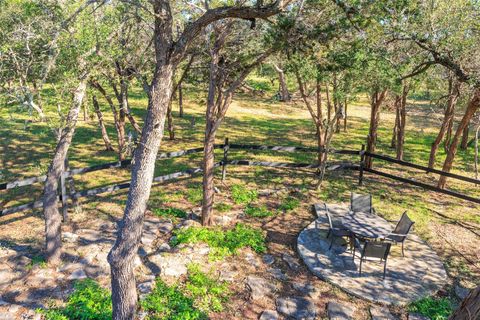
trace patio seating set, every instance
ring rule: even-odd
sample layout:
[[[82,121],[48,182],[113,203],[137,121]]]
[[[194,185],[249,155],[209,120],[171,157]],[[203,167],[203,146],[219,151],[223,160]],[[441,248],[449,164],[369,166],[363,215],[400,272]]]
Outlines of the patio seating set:
[[[405,241],[414,223],[408,216],[406,211],[403,213],[399,221],[396,222],[396,226],[392,229],[390,222],[377,215],[372,205],[372,196],[352,193],[350,200],[350,205],[348,214],[339,219],[334,220],[329,212],[327,204],[325,204],[325,210],[328,220],[329,228],[327,236],[330,241],[329,251],[331,250],[336,238],[347,238],[354,262],[358,247],[360,255],[359,276],[362,272],[362,263],[373,258],[379,260],[384,266],[383,276],[384,280],[387,268],[387,261],[392,245],[400,244],[402,251],[402,257],[405,257],[404,248]]]

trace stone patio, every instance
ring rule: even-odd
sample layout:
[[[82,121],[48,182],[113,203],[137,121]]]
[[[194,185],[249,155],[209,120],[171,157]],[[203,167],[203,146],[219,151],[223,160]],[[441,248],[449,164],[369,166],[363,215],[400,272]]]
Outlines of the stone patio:
[[[405,257],[401,256],[400,246],[393,246],[387,262],[387,273],[384,281],[382,277],[383,265],[376,261],[368,261],[363,263],[361,277],[358,273],[358,265],[360,261],[358,252],[354,262],[352,258],[352,253],[347,250],[346,241],[337,238],[329,252],[330,239],[325,239],[329,228],[323,205],[315,205],[315,210],[318,218],[304,229],[300,234],[297,241],[297,248],[300,255],[311,272],[320,278],[329,282],[339,287],[345,291],[357,297],[371,301],[391,305],[404,305],[435,293],[446,283],[447,275],[442,263],[434,251],[422,240],[414,234],[409,235],[405,243]],[[333,219],[339,219],[348,212],[348,205],[342,205],[328,204],[329,211]]]

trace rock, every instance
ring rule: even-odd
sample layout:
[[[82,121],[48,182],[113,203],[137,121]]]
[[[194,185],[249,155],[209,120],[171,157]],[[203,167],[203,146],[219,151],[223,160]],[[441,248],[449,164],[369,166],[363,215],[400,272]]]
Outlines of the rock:
[[[388,308],[384,307],[383,307],[374,306],[370,307],[371,320],[396,320],[397,318],[392,315]]]
[[[151,246],[156,239],[157,237],[156,233],[148,232],[143,232],[141,240],[141,243],[147,247],[151,247]]]
[[[455,291],[456,296],[461,300],[465,299],[468,295],[470,293],[471,289],[465,287],[460,284],[456,284],[454,289]]]
[[[171,250],[171,246],[166,242],[162,243],[157,249],[157,251],[162,252],[166,252]]]
[[[201,227],[201,223],[197,221],[189,219],[188,219],[181,222],[175,226],[176,229],[180,229],[194,227]]]
[[[331,320],[345,320],[354,319],[353,315],[355,311],[355,307],[350,305],[341,304],[337,302],[329,302],[327,306],[327,310],[328,318]]]
[[[233,281],[237,275],[238,273],[234,271],[220,271],[219,279],[222,281]]]
[[[272,283],[269,282],[265,279],[259,277],[253,276],[248,276],[246,282],[247,287],[250,289],[251,293],[251,297],[254,301],[262,298],[268,295],[270,295],[276,290],[276,286]]]
[[[138,290],[138,291],[143,294],[147,294],[151,292],[153,289],[155,285],[155,281],[153,280],[150,280],[139,283],[137,286]]]
[[[408,320],[429,320],[429,318],[422,315],[415,313],[411,313],[413,314],[408,314]]]
[[[218,194],[221,194],[221,192],[218,187],[214,186],[214,192]]]
[[[216,225],[227,226],[232,224],[235,222],[235,218],[232,217],[228,215],[220,215],[214,217],[214,221]]]
[[[277,320],[278,318],[278,313],[276,311],[272,310],[266,310],[264,311],[263,311],[259,319],[260,320]]]
[[[277,311],[283,314],[288,317],[295,319],[299,319],[306,320],[315,319],[317,311],[314,303],[304,298],[300,297],[287,297],[285,298],[280,298],[276,300],[277,307]]]
[[[76,269],[76,270],[72,272],[68,278],[70,280],[77,280],[87,278],[87,276],[84,270],[82,269]]]
[[[257,258],[254,254],[249,252],[245,256],[245,260],[249,263],[256,268],[262,267],[261,266]]]
[[[293,285],[292,285],[295,290],[299,291],[305,295],[306,295],[314,299],[317,299],[320,295],[320,291],[316,289],[313,285],[305,283],[293,283]]]
[[[275,261],[275,260],[274,256],[268,254],[264,254],[266,255],[263,255],[262,259],[264,263],[268,265],[272,265]]]
[[[267,270],[272,274],[272,275],[274,278],[279,280],[284,281],[288,280],[288,276],[282,272],[283,271],[279,268],[271,268]]]
[[[69,232],[63,232],[62,234],[62,238],[64,242],[66,242],[73,243],[77,241],[79,237],[77,234]]]
[[[155,275],[159,273],[164,276],[171,277],[177,277],[182,275],[187,274],[187,264],[191,262],[187,257],[180,255],[176,255],[164,253],[160,253],[150,257],[149,261],[155,265],[156,267],[154,271]]]
[[[296,260],[295,258],[288,254],[283,254],[282,258],[289,266],[293,271],[298,271],[300,267],[300,265]]]

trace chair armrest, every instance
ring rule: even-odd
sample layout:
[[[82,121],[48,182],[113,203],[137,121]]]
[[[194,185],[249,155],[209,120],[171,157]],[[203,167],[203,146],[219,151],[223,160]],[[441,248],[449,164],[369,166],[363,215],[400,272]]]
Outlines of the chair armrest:
[[[387,237],[391,235],[396,236],[400,236],[405,237],[409,235],[407,234],[401,234],[393,233],[389,233],[387,236]]]

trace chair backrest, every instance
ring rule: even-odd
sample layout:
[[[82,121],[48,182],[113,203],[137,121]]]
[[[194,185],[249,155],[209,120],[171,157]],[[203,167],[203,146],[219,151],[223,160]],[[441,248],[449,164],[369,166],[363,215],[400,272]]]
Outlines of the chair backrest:
[[[351,205],[350,207],[351,211],[356,212],[368,212],[368,213],[372,212],[372,197],[370,194],[366,195],[357,194],[352,192],[351,195]]]
[[[329,213],[328,207],[326,203],[325,205],[325,211],[328,221],[330,229],[333,229],[333,225],[331,217]]]
[[[362,257],[369,257],[382,259],[386,260],[389,254],[391,247],[391,243],[387,242],[371,241],[366,241],[362,253]]]
[[[409,232],[414,223],[408,216],[406,210],[402,215],[395,228],[392,233],[397,234],[405,235],[405,236],[399,238],[403,238],[402,240],[404,239]]]

